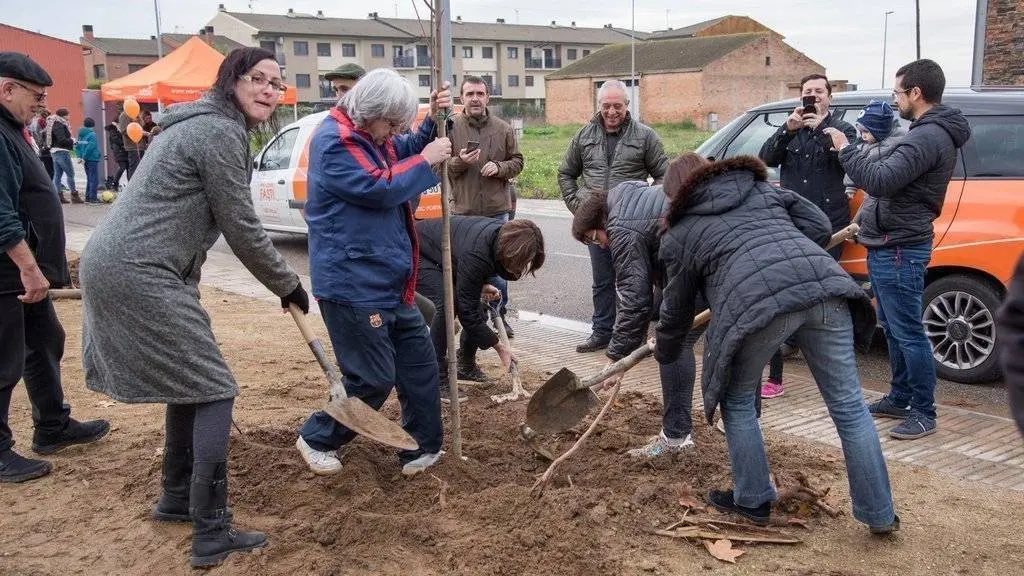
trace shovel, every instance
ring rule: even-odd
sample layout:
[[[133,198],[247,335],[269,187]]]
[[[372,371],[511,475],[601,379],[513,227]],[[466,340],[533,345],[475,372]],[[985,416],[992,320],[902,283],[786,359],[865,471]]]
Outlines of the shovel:
[[[644,344],[629,355],[610,365],[593,377],[581,381],[575,373],[564,367],[549,379],[545,384],[535,391],[527,407],[526,425],[538,433],[557,433],[565,431],[579,423],[591,410],[601,403],[593,389],[611,376],[627,371],[653,352],[653,348],[648,344]],[[855,236],[859,229],[858,224],[851,224],[833,235],[825,249],[829,249]],[[709,309],[695,317],[691,330],[709,321],[711,317]]]
[[[594,389],[611,376],[628,371],[653,352],[653,348],[649,343],[645,343],[627,356],[613,363],[594,376],[581,381],[575,373],[567,368],[563,367],[534,392],[527,407],[526,424],[535,431],[541,433],[557,433],[565,431],[579,423],[591,410],[600,404]],[[707,310],[696,316],[693,322],[693,329],[710,320],[711,312]]]
[[[388,419],[358,398],[348,397],[339,374],[329,359],[321,343],[312,330],[303,312],[294,304],[290,304],[289,310],[303,336],[331,384],[330,395],[331,400],[324,408],[325,412],[338,422],[354,432],[380,443],[407,450],[414,450],[418,448],[417,442],[401,427]]]

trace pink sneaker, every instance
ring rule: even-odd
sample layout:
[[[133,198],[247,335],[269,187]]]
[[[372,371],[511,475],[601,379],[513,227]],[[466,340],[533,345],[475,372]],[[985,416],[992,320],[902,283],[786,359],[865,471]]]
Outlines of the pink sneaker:
[[[762,399],[769,399],[782,396],[784,393],[783,383],[771,379],[769,379],[762,384],[760,393]]]

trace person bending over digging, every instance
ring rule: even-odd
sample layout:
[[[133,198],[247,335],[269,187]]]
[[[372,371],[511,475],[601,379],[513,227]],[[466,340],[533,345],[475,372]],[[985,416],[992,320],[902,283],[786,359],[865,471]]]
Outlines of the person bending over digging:
[[[153,142],[123,194],[89,239],[81,258],[81,281],[83,292],[83,357],[87,387],[125,403],[167,403],[162,495],[153,512],[154,520],[193,522],[192,567],[214,566],[233,552],[265,546],[265,534],[233,530],[227,500],[227,455],[234,397],[238,394],[237,384],[217,345],[208,316],[199,302],[199,275],[208,251],[222,233],[234,252],[257,279],[281,299],[282,308],[293,303],[308,312],[308,297],[297,276],[274,248],[259,222],[249,192],[249,132],[270,120],[285,87],[274,54],[258,48],[238,48],[224,58],[212,89],[200,101],[173,106],[162,121],[166,131]]]
[[[430,95],[430,113],[416,132],[405,133],[419,107],[413,86],[391,69],[376,69],[360,79],[318,127],[311,139],[306,216],[308,222],[311,279],[343,377],[346,393],[379,410],[396,386],[400,398],[403,428],[417,441],[419,449],[399,453],[403,475],[418,474],[440,459],[443,436],[437,364],[424,316],[414,305],[419,249],[411,202],[439,182],[432,168],[451,156],[450,140],[436,137],[433,119],[439,108],[451,107],[451,94],[446,87]],[[343,468],[336,451],[357,436],[323,411],[316,411],[300,427],[296,446],[312,472],[319,474],[336,474]]]
[[[500,343],[497,336],[487,325],[487,309],[481,305],[481,293],[490,278],[497,276],[510,281],[518,280],[540,269],[545,260],[544,239],[538,226],[530,220],[505,221],[485,216],[453,216],[451,220],[451,242],[455,313],[462,326],[457,370],[459,379],[484,382],[488,379],[476,363],[476,350],[493,347],[506,367],[516,358],[511,350]],[[419,221],[416,225],[420,248],[419,273],[416,290],[433,301],[436,309],[430,331],[439,367],[442,401],[448,397],[448,377],[445,359],[447,346],[442,273],[442,221],[437,219]]]
[[[670,163],[663,185],[650,186],[644,181],[626,181],[607,191],[593,191],[580,205],[573,216],[572,235],[580,242],[610,250],[614,267],[615,291],[618,295],[612,336],[605,352],[609,364],[627,356],[646,341],[649,325],[654,314],[654,288],[661,285],[664,274],[658,258],[661,231],[670,196],[677,192],[688,173],[707,163],[700,155],[688,153]],[[692,432],[692,400],[696,369],[693,347],[705,329],[700,327],[686,333],[679,356],[674,362],[659,365],[663,402],[662,431],[645,446],[628,451],[631,457],[652,458],[664,453],[679,452],[693,447]],[[621,379],[621,374],[605,380],[605,387],[610,386]]]
[[[712,163],[691,173],[670,203],[667,219],[670,228],[662,238],[659,255],[666,265],[667,280],[657,329],[655,357],[662,365],[676,362],[695,315],[697,294],[702,294],[713,314],[708,328],[702,374],[704,410],[709,422],[717,406],[721,405],[734,483],[734,490],[713,490],[708,496],[709,503],[720,511],[737,513],[760,525],[767,525],[776,491],[771,481],[761,433],[755,417],[755,400],[764,366],[785,340],[793,335],[802,350],[841,439],[848,474],[854,518],[868,525],[873,533],[887,533],[898,529],[887,469],[875,428],[862,396],[854,355],[854,343],[867,348],[876,321],[869,297],[822,247],[829,242],[833,228],[825,213],[795,192],[770,186],[765,165],[758,158],[744,156]]]

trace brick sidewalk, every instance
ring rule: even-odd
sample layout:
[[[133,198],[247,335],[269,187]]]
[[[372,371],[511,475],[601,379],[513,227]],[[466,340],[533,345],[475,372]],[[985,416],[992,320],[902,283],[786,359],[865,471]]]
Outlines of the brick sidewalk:
[[[930,468],[954,478],[980,482],[1005,489],[1024,490],[1024,443],[1014,423],[1008,418],[984,414],[953,406],[939,405],[939,431],[920,440],[902,441],[891,439],[887,433],[899,422],[890,418],[875,420],[884,453],[888,459]],[[805,366],[791,363],[787,365],[786,395],[765,402],[762,424],[770,429],[811,440],[840,446],[839,438],[813,380]],[[531,315],[530,320],[522,319],[515,323],[516,336],[513,342],[523,363],[534,370],[554,372],[564,366],[580,374],[594,374],[604,366],[605,359],[602,353],[577,354],[574,346],[587,335],[564,325],[555,326],[540,316]],[[278,299],[255,280],[233,255],[211,251],[203,268],[202,284],[234,293],[278,303]],[[624,377],[623,388],[661,396],[657,364],[648,358]],[[91,232],[91,228],[70,224],[67,228],[67,248],[80,252]],[[864,396],[871,401],[880,397],[880,393],[864,389]],[[703,407],[698,389],[694,401],[695,408]],[[303,285],[309,286],[309,276],[302,276]]]

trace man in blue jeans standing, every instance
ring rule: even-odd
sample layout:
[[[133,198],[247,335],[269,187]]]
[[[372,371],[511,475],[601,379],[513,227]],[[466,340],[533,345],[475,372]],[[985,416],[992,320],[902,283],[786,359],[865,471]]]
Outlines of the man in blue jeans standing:
[[[889,434],[895,439],[916,439],[933,433],[937,430],[934,396],[936,378],[932,350],[922,322],[924,277],[932,252],[933,222],[941,212],[948,184],[956,162],[957,150],[970,138],[970,127],[960,111],[941,105],[945,82],[943,71],[933,60],[921,59],[903,66],[896,73],[893,96],[901,117],[912,122],[908,134],[886,158],[871,163],[865,153],[850,145],[845,135],[835,130],[828,130],[846,173],[868,196],[862,208],[858,241],[867,248],[869,277],[876,300],[877,314],[887,339],[892,377],[890,393],[868,407],[873,416],[903,419]]]

